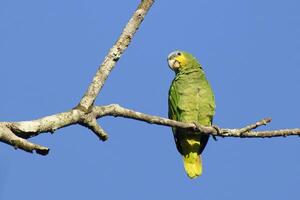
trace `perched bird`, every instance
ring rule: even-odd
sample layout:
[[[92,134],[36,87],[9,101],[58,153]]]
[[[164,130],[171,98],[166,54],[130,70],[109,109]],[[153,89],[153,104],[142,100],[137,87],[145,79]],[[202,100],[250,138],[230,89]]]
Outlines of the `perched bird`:
[[[215,104],[214,95],[210,85],[206,78],[202,67],[198,62],[196,58],[189,53],[182,51],[174,51],[168,55],[168,62],[169,66],[175,73],[175,77],[170,87],[169,92],[168,105],[169,103],[169,118],[175,120],[183,122],[188,122],[198,124],[205,126],[211,126],[214,114],[215,114]],[[177,128],[172,128],[177,149],[183,157],[185,171],[190,178],[196,178],[202,174],[202,163],[200,155],[208,142],[209,136],[200,133],[193,130]]]

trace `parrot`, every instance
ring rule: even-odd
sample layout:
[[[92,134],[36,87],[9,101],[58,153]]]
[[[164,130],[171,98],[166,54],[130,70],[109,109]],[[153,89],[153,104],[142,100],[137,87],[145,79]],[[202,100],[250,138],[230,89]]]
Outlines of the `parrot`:
[[[215,113],[215,101],[214,94],[201,65],[193,55],[187,52],[178,50],[169,54],[167,59],[169,67],[175,72],[175,77],[172,82],[169,90],[168,103],[168,114],[170,119],[182,122],[190,123],[194,123],[195,125],[212,126],[213,117]],[[201,133],[191,129],[175,128],[174,126],[172,129],[177,149],[182,156],[185,170],[189,178],[194,179],[202,174],[202,165],[201,154],[205,147],[209,139],[209,135]]]

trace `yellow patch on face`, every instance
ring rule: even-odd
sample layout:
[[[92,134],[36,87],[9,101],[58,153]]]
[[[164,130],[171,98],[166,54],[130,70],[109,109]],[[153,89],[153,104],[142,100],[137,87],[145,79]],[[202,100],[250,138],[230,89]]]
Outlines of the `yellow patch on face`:
[[[181,55],[176,56],[175,60],[176,60],[182,65],[184,65],[186,63],[186,59],[184,55],[181,54]]]

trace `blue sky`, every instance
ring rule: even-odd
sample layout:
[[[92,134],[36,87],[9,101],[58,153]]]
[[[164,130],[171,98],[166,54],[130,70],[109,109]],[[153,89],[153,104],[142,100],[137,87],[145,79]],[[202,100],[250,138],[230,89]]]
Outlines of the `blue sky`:
[[[299,1],[243,0],[203,0],[181,1],[156,1],[136,35],[107,81],[96,102],[97,105],[113,103],[154,115],[167,116],[167,97],[169,86],[174,75],[167,66],[166,57],[171,51],[179,49],[191,52],[200,60],[215,92],[217,107],[215,123],[221,127],[239,127],[266,117],[272,117],[273,121],[266,129],[292,128],[299,127],[300,26]],[[176,150],[170,128],[153,125],[126,119],[108,117],[98,120],[111,137],[106,143],[101,142],[88,130],[77,125],[57,131],[54,135],[46,134],[30,139],[35,142],[49,147],[51,151],[47,157],[22,152],[4,144],[0,143],[0,199],[42,199],[46,200],[59,199],[160,199],[164,198],[173,199],[270,199],[299,199],[300,161],[298,153],[300,146],[298,137],[267,139],[246,139],[220,138],[217,142],[210,140],[203,155],[204,174],[196,180],[189,180],[185,174],[181,158]],[[0,121],[10,121],[29,120],[64,111],[75,106],[84,93],[99,65],[140,1],[123,1],[33,0],[0,0],[0,91]]]

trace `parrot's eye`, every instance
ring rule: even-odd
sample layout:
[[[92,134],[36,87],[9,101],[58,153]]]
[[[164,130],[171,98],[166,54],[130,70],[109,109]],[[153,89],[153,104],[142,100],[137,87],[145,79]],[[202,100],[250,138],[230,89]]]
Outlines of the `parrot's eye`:
[[[178,51],[177,56],[180,56],[182,54],[179,52]]]

